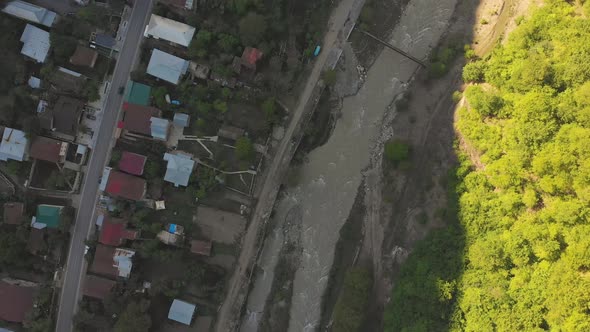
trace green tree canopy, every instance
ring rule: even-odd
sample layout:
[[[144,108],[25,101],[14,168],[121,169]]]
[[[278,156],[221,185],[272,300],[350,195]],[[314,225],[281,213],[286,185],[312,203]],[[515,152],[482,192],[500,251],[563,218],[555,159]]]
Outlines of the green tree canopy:
[[[151,325],[151,318],[147,312],[150,303],[149,300],[141,300],[139,301],[133,301],[128,304],[126,308],[123,312],[119,317],[114,327],[114,332],[141,332],[148,331]]]
[[[254,12],[249,12],[246,16],[241,19],[238,24],[239,25],[240,37],[243,45],[250,46],[254,46],[262,41],[266,31],[267,25],[265,17]]]
[[[458,110],[456,128],[469,151],[457,148],[460,163],[450,184],[448,228],[434,232],[414,250],[402,268],[385,315],[384,331],[590,331],[590,317],[588,313],[590,272],[590,111],[590,22],[579,2],[546,0],[543,6],[534,9],[528,19],[523,19],[504,44],[494,49],[490,57],[466,66],[463,74],[466,81],[484,83],[466,88],[467,106]]]

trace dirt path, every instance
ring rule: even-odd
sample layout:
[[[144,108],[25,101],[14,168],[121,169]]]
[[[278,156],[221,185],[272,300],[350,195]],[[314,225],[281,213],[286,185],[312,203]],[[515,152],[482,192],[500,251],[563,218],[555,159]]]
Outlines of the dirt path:
[[[240,255],[234,272],[229,282],[227,295],[218,313],[215,330],[219,332],[234,331],[239,321],[239,313],[247,294],[251,271],[258,248],[258,244],[261,228],[267,221],[275,201],[283,174],[289,164],[296,147],[291,139],[299,128],[301,122],[308,110],[308,104],[315,95],[317,85],[331,50],[340,46],[348,36],[344,36],[343,29],[357,19],[349,20],[349,16],[352,11],[362,5],[363,0],[342,0],[333,12],[328,24],[329,29],[324,38],[322,45],[323,51],[317,58],[297,105],[283,139],[274,156],[258,199],[258,203],[253,213],[252,218],[243,240]]]

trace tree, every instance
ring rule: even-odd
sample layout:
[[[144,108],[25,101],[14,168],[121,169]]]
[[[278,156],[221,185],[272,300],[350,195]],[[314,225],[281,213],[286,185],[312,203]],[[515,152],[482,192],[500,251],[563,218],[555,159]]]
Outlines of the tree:
[[[358,331],[364,321],[365,314],[369,301],[369,295],[372,285],[372,279],[370,271],[368,269],[356,267],[346,272],[342,290],[337,300],[334,310],[334,320],[333,327],[334,331],[353,332]]]
[[[145,175],[148,179],[152,179],[158,177],[160,173],[160,163],[156,161],[152,160],[148,160],[145,166]]]
[[[239,21],[239,25],[240,37],[243,45],[256,45],[262,41],[266,31],[267,27],[266,20],[263,16],[258,14],[254,12],[250,12]]]
[[[111,154],[111,158],[110,162],[113,166],[118,164],[121,159],[122,156],[122,152],[119,150],[112,150]]]
[[[147,311],[150,304],[149,300],[141,300],[137,301],[133,301],[128,304],[125,310],[119,317],[114,327],[114,332],[141,332],[148,331],[151,326],[151,319]]]
[[[213,38],[213,34],[205,29],[201,29],[196,35],[189,47],[189,57],[196,59],[205,57],[209,51],[209,48]]]
[[[239,160],[246,161],[250,161],[254,158],[255,154],[254,148],[252,143],[250,139],[247,137],[240,137],[236,142],[236,156],[237,156]]]
[[[239,45],[239,39],[234,36],[230,34],[223,34],[223,33],[218,35],[217,46],[224,52],[231,54],[235,53],[237,48]]]
[[[481,60],[479,61],[475,61],[467,63],[463,69],[462,77],[464,82],[469,83],[476,83],[484,81],[484,77],[486,62]]]
[[[267,122],[271,124],[275,122],[276,116],[276,102],[274,98],[270,97],[271,98],[267,98],[261,105],[261,108],[265,115]]]
[[[218,112],[221,114],[223,114],[227,112],[228,108],[227,103],[224,101],[219,100],[215,100],[213,104],[213,108]]]
[[[41,128],[39,118],[36,116],[28,116],[23,122],[23,130],[26,134],[27,136],[30,140],[34,140],[39,134],[41,132]]]
[[[331,86],[335,84],[337,79],[337,74],[335,70],[334,69],[330,69],[325,71],[322,73],[322,79],[326,85]]]
[[[409,148],[408,144],[398,140],[394,140],[386,143],[385,148],[384,155],[387,160],[395,165],[397,165],[402,162],[408,159],[409,153]]]
[[[89,79],[85,81],[82,93],[86,98],[89,102],[92,102],[100,99],[99,88],[98,82],[97,81],[92,79]]]
[[[77,40],[72,37],[55,33],[51,33],[50,36],[51,49],[53,50],[53,58],[56,63],[64,64],[68,62],[70,57],[75,51],[77,44]]]
[[[163,86],[159,86],[151,90],[152,97],[154,100],[157,107],[161,109],[166,109],[168,108],[168,104],[165,98],[165,97],[168,93],[167,89]]]

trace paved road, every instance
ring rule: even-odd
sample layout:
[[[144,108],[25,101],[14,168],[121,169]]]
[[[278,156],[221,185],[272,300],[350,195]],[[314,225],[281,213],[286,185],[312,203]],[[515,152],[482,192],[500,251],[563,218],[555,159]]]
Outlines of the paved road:
[[[125,86],[138,53],[144,29],[152,7],[153,0],[142,0],[136,2],[129,22],[125,42],[119,56],[111,82],[111,91],[106,100],[102,122],[97,133],[97,142],[88,166],[82,191],[67,262],[64,281],[60,298],[59,308],[56,327],[56,332],[70,332],[73,328],[72,319],[77,307],[80,296],[81,282],[85,273],[86,265],[84,254],[85,240],[91,232],[93,223],[98,190],[98,179],[101,175],[113,143],[113,132],[118,119],[123,97],[117,93],[120,86]]]
[[[275,202],[281,180],[285,170],[288,166],[297,146],[291,140],[303,119],[325,66],[329,58],[331,49],[341,47],[341,43],[345,42],[348,36],[344,28],[352,24],[349,19],[350,13],[362,6],[365,0],[342,0],[333,11],[328,24],[329,28],[322,43],[322,53],[318,56],[301,95],[285,134],[271,163],[249,226],[245,234],[238,262],[228,286],[228,291],[217,317],[215,331],[223,332],[236,330],[239,319],[240,309],[245,299],[244,288],[249,279],[248,272],[253,258],[256,254],[257,248],[257,240],[260,229],[268,218]]]

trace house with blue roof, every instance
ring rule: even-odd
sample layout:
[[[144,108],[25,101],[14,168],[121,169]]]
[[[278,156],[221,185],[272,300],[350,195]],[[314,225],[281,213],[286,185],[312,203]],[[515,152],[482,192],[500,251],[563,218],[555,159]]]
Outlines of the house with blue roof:
[[[193,170],[195,166],[195,162],[190,155],[177,151],[174,153],[165,153],[163,159],[168,162],[166,171],[164,179],[165,181],[173,183],[175,187],[182,186],[187,186],[191,175]]]
[[[27,24],[21,36],[20,40],[23,44],[23,48],[22,48],[20,53],[34,60],[39,63],[45,63],[50,47],[50,34],[46,31],[36,27],[30,24]]]
[[[151,136],[156,139],[166,141],[168,137],[170,128],[170,122],[169,120],[157,117],[151,117],[150,122]]]
[[[2,11],[8,14],[31,22],[50,27],[54,24],[57,18],[57,14],[54,12],[42,7],[34,5],[30,3],[24,1],[16,0],[8,3]]]
[[[188,61],[154,48],[147,69],[147,73],[155,77],[176,85],[187,72],[189,65]]]
[[[196,305],[181,300],[175,299],[172,304],[169,311],[168,319],[176,321],[186,325],[190,325],[196,309]]]

